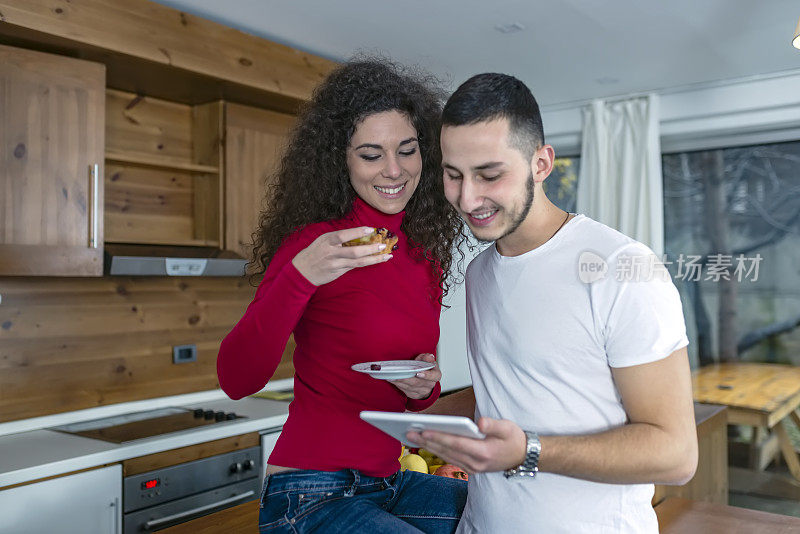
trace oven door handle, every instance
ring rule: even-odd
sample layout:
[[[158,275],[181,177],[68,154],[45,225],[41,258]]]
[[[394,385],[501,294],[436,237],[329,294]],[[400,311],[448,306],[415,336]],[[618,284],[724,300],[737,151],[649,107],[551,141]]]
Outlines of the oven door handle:
[[[255,491],[251,490],[244,493],[213,503],[161,518],[153,520],[147,521],[143,527],[146,532],[157,528],[160,528],[174,522],[179,522],[187,518],[242,500],[255,495]]]

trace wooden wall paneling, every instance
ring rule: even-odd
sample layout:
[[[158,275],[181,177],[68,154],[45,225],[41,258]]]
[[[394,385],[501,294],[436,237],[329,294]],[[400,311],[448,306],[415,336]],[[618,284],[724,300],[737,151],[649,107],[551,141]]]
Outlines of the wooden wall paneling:
[[[4,337],[12,339],[37,335],[54,337],[67,336],[74,332],[80,332],[84,335],[99,335],[105,333],[122,334],[136,332],[147,332],[153,330],[180,329],[188,326],[218,326],[236,321],[243,311],[238,303],[232,304],[222,303],[203,304],[188,302],[170,302],[166,293],[162,302],[150,304],[135,304],[130,306],[110,305],[85,305],[78,300],[80,313],[71,313],[63,317],[64,311],[60,306],[40,306],[33,308],[16,308],[4,305],[0,309],[0,322],[12,320],[12,326],[5,332]]]
[[[0,45],[0,192],[0,275],[59,275],[96,276],[102,274],[103,206],[99,201],[95,214],[93,198],[103,198],[103,182],[99,180],[95,189],[91,168],[97,163],[100,173],[103,168],[104,93],[105,72],[103,65]]]
[[[0,294],[4,295],[0,309],[0,421],[9,421],[109,404],[213,389],[217,387],[216,358],[220,342],[241,317],[256,291],[245,278],[149,278],[105,277],[96,279],[66,278],[0,278]],[[176,365],[172,364],[172,345],[195,343],[198,351],[198,362]],[[273,379],[293,377],[292,355],[295,343],[290,339]]]
[[[220,341],[240,318],[255,291],[244,279],[189,279],[175,278],[141,279],[111,277],[93,280],[47,278],[40,280],[0,278],[0,292],[4,297],[0,309],[0,420],[5,421],[120,402],[212,389],[217,386],[215,361]],[[172,345],[195,343],[198,349],[198,362],[176,365],[172,364]]]
[[[90,280],[79,278],[0,278],[0,292],[3,296],[2,305],[12,302],[27,302],[27,299],[44,298],[51,295],[94,294],[108,294],[120,299],[129,299],[152,292],[170,292],[191,296],[200,292],[221,293],[247,294],[251,296],[254,289],[245,279],[220,277],[199,278],[153,277],[144,278],[130,277],[106,277],[96,280]]]
[[[112,2],[105,0],[0,0],[0,10],[4,24],[47,34],[90,46],[204,75],[232,83],[254,88],[285,98],[308,100],[312,90],[336,65],[331,61],[244,33],[234,29],[146,0],[131,0]]]
[[[226,107],[225,120],[225,234],[224,248],[247,258],[251,255],[251,245],[252,234],[256,230],[268,180],[277,166],[295,117],[275,112],[228,103]]]

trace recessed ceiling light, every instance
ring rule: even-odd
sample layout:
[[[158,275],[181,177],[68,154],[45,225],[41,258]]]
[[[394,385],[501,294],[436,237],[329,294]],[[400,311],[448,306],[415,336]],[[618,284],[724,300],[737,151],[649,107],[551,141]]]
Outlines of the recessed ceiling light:
[[[494,26],[495,30],[501,33],[506,34],[510,34],[519,32],[525,30],[525,26],[522,24],[517,22],[513,22],[515,23],[499,24]]]

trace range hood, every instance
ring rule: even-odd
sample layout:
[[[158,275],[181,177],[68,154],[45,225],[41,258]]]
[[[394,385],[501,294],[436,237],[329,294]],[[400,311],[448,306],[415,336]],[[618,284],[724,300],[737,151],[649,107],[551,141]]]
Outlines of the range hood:
[[[245,275],[247,260],[232,253],[209,247],[196,247],[145,245],[131,245],[106,243],[104,249],[106,274],[116,276],[221,276],[241,277]]]

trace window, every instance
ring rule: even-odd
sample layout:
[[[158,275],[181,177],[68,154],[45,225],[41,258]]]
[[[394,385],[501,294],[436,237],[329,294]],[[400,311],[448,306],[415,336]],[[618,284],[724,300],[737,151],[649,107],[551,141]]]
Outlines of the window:
[[[693,366],[734,359],[800,364],[800,210],[800,141],[711,150],[675,153],[663,155],[665,243],[668,264],[683,301]]]
[[[561,209],[574,213],[576,208],[576,197],[579,165],[580,157],[559,157],[555,159],[553,171],[550,175],[543,183],[543,187],[548,199]]]

